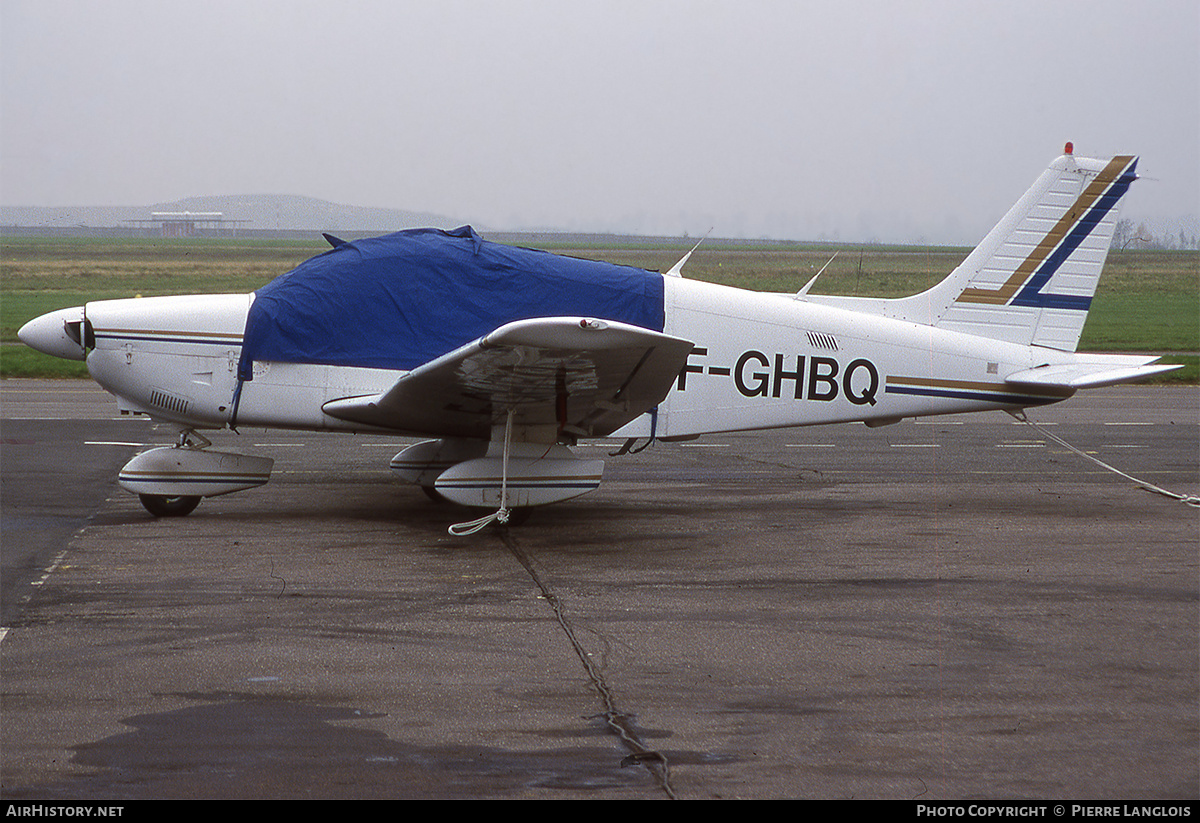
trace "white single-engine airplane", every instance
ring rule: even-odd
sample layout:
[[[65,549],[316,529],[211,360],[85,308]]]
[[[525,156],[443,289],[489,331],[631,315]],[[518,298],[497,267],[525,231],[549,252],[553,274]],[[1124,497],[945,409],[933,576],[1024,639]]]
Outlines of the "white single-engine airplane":
[[[245,427],[416,435],[432,438],[406,448],[390,461],[394,473],[435,496],[496,512],[451,530],[465,534],[492,521],[507,522],[511,510],[565,500],[598,488],[604,461],[578,458],[569,448],[580,439],[610,437],[654,440],[688,439],[709,433],[859,421],[875,427],[925,415],[1016,409],[1062,401],[1079,389],[1133,381],[1177,366],[1153,365],[1158,357],[1075,353],[1106,256],[1122,199],[1136,176],[1133,156],[1099,160],[1075,157],[1069,146],[946,280],[919,295],[896,299],[810,295],[811,280],[798,294],[760,293],[685,279],[680,274],[687,255],[666,274],[490,243],[466,227],[448,232],[423,228],[349,243],[327,236],[333,247],[253,293],[106,300],[45,314],[22,327],[19,339],[42,352],[86,362],[92,378],[117,397],[120,409],[179,427],[179,443],[138,454],[120,471],[119,482],[156,515],[186,515],[204,498],[267,483],[274,463],[269,459],[216,451],[196,430]]]

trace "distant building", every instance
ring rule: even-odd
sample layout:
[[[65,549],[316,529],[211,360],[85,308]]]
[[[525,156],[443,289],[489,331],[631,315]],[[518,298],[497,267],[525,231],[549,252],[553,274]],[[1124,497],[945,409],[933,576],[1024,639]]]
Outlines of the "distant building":
[[[136,225],[153,228],[158,226],[161,237],[182,238],[201,236],[236,236],[238,225],[251,221],[224,218],[224,212],[185,212],[152,212],[150,219],[137,219],[126,221]]]

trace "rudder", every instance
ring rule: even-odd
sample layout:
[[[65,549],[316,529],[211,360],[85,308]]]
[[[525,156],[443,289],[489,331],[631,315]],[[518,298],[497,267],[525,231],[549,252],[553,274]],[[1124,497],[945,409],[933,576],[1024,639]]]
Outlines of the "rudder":
[[[1124,155],[1103,161],[1066,154],[1058,158],[948,279],[924,294],[933,325],[1015,343],[1075,351],[1114,233],[1120,202],[1136,176],[1137,157]]]

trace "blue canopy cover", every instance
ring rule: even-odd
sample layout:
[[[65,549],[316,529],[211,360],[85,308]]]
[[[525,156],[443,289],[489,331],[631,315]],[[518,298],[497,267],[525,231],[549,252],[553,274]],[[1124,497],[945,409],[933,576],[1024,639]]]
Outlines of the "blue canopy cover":
[[[409,370],[472,341],[508,322],[539,317],[575,316],[618,321],[662,332],[664,324],[664,291],[662,274],[636,268],[573,258],[485,241],[468,225],[454,230],[416,229],[345,243],[305,262],[257,291],[248,315],[239,367],[239,380],[251,380],[254,360]]]

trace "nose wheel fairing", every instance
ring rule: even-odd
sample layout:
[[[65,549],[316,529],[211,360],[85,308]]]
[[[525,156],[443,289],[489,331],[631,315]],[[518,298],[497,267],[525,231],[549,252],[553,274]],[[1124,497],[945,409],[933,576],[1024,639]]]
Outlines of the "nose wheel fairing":
[[[199,498],[226,494],[263,485],[270,479],[274,461],[268,458],[205,450],[188,446],[172,446],[155,448],[137,455],[120,470],[119,483],[125,490],[138,495],[147,509],[156,516],[181,516],[191,512]],[[193,499],[190,506],[176,501]]]

